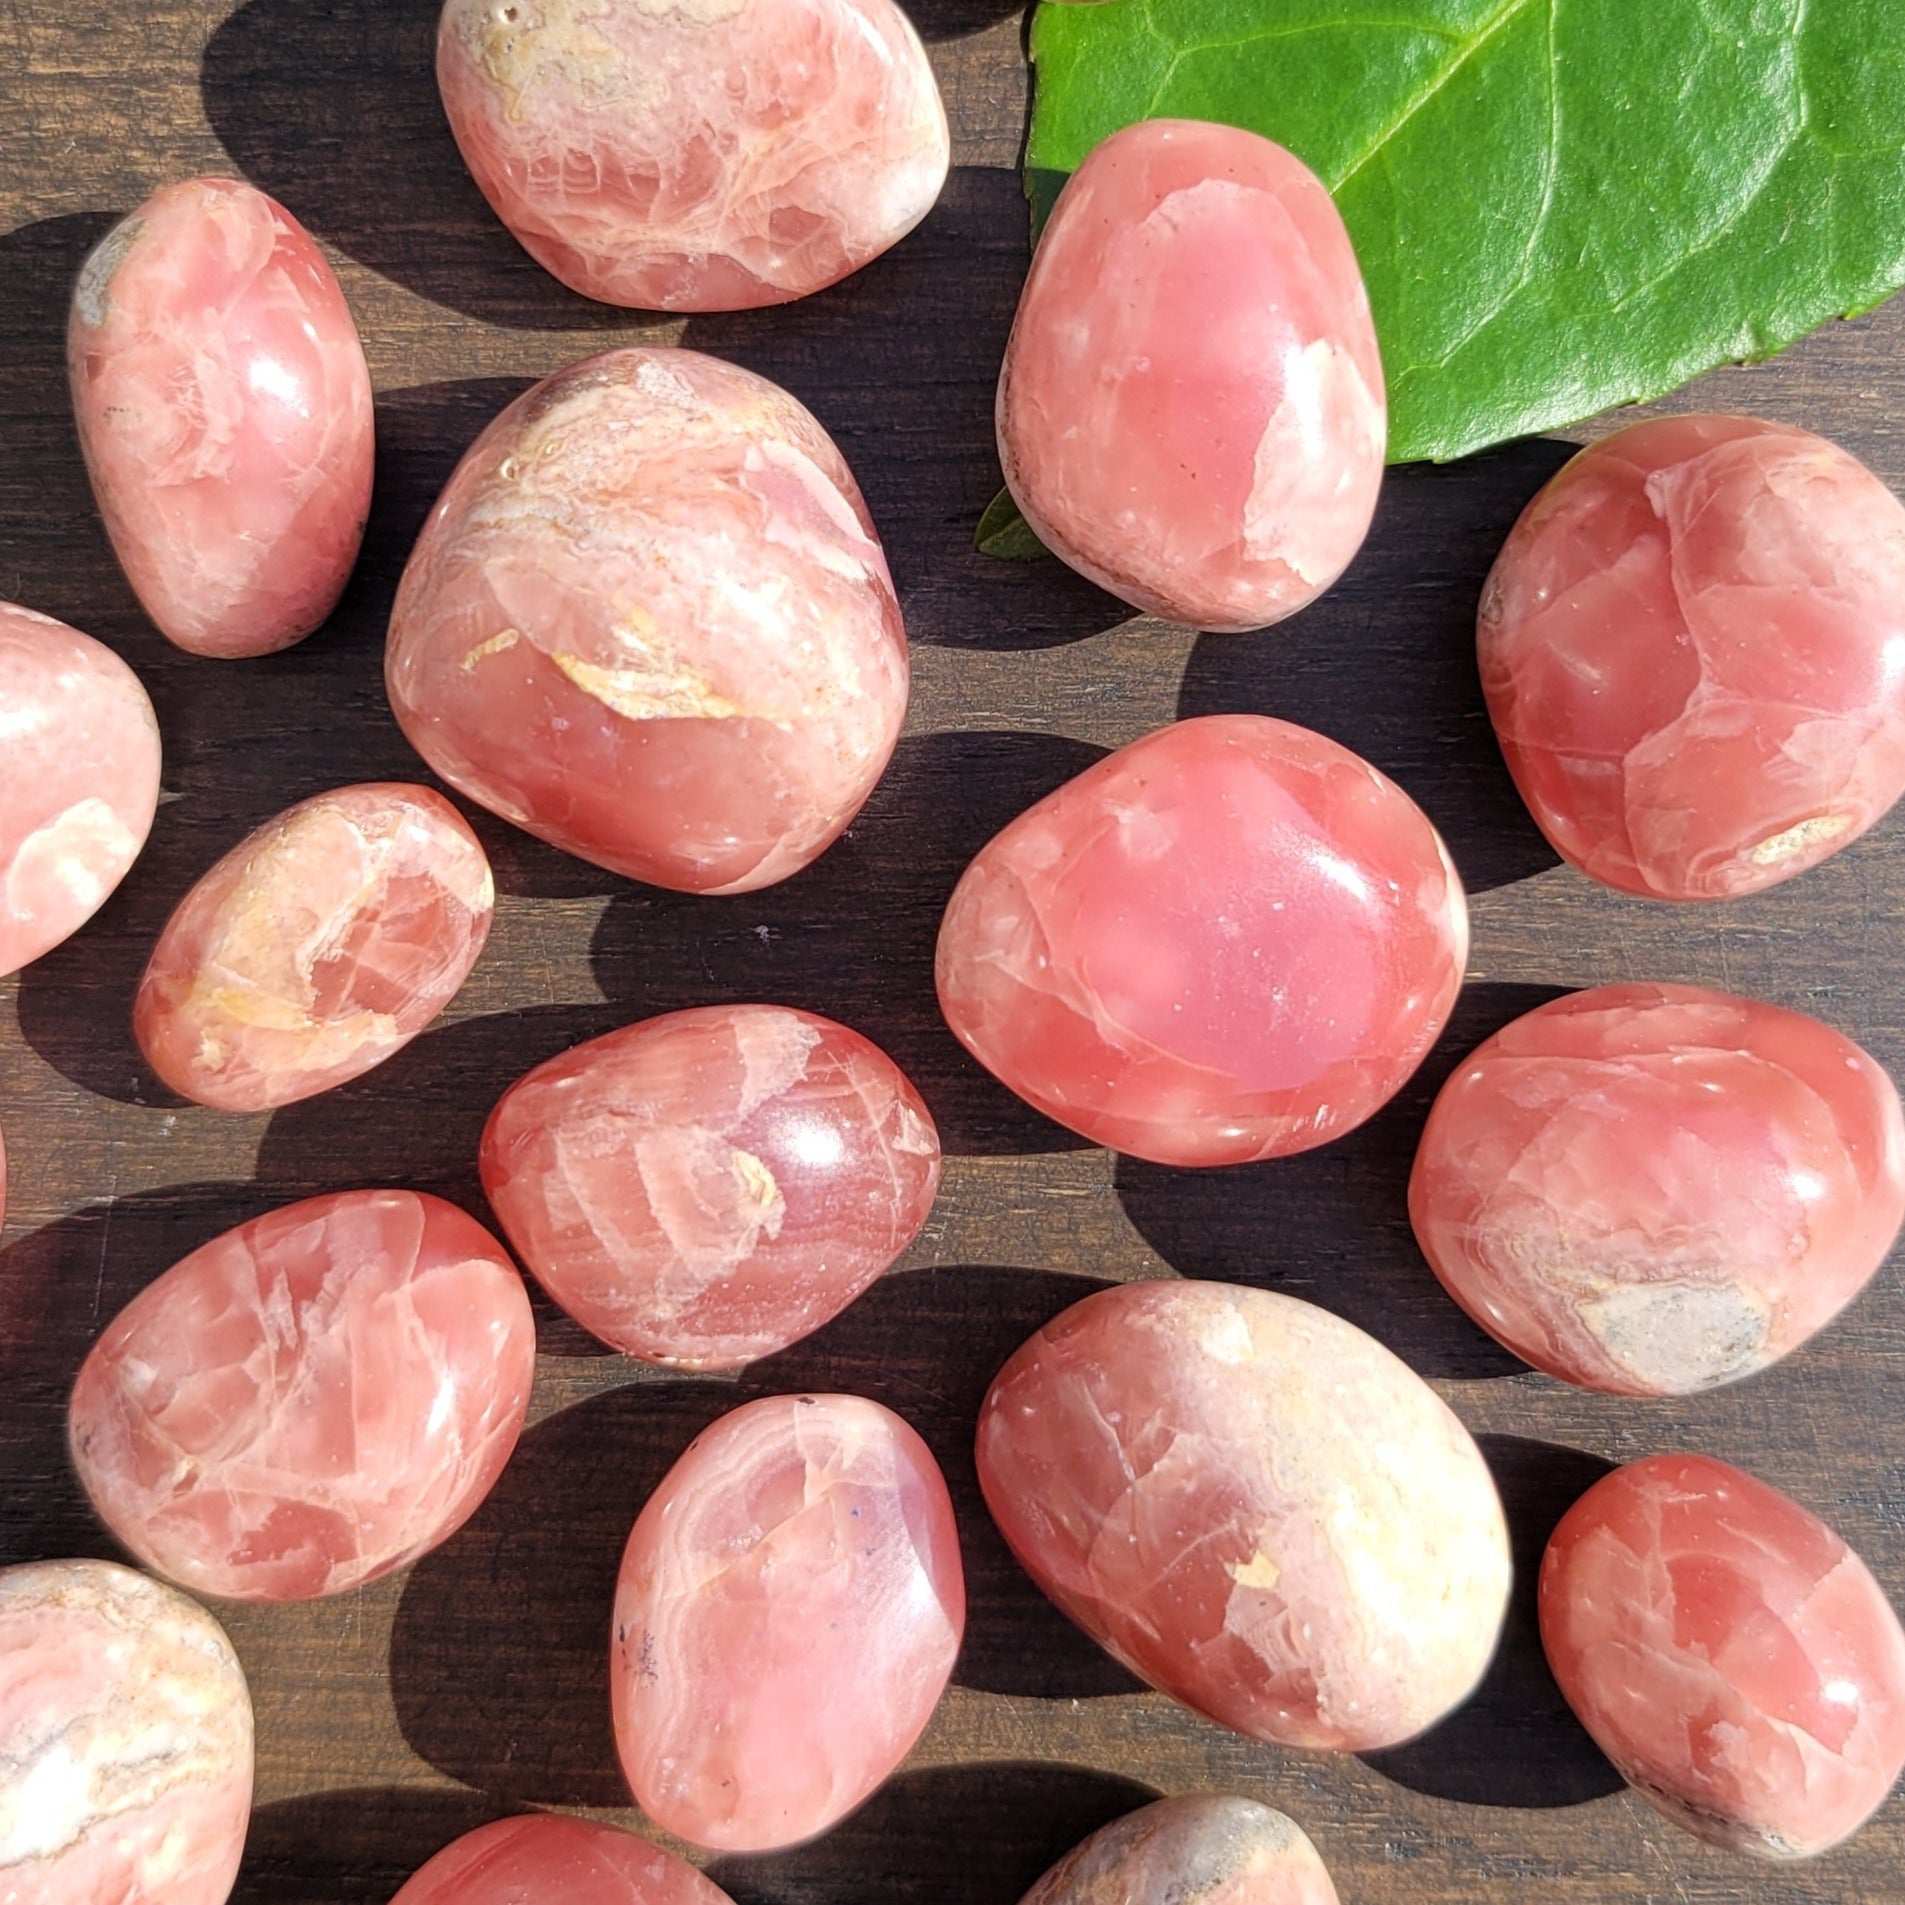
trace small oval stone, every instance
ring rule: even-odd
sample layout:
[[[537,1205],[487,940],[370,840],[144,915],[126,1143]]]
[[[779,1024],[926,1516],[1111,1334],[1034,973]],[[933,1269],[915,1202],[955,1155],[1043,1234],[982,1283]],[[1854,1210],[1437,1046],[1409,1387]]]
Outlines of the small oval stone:
[[[375,458],[370,374],[348,306],[328,264],[308,234],[283,207],[242,180],[196,178],[166,187],[112,231],[87,261],[74,292],[68,340],[70,378],[80,441],[114,550],[149,616],[176,646],[212,658],[257,656],[286,648],[313,632],[333,610],[355,565],[368,515]]]
[[[422,786],[381,783],[342,788],[302,802],[258,829],[202,877],[176,909],[153,951],[134,1000],[134,1033],[153,1071],[181,1095],[221,1110],[255,1113],[307,1098],[362,1075],[398,1051],[434,1020],[467,979],[488,937],[495,897],[490,867],[476,836],[446,799]]]
[[[1284,1814],[1246,1798],[1199,1794],[1161,1800],[1117,1819],[1085,1840],[1054,1867],[1026,1895],[1021,1905],[1338,1905],[1338,1895],[1320,1856],[1304,1832]]]
[[[939,1000],[950,1028],[989,1071],[1042,1112],[1086,1138],[1161,1164],[1206,1167],[1310,1150],[1363,1123],[1404,1084],[1439,1035],[1461,985],[1469,938],[1463,888],[1432,825],[1403,792],[1363,760],[1323,736],[1263,716],[1221,715],[1179,722],[1112,754],[1019,817],[980,852],[955,889],[941,929],[937,962]]]
[[[253,1783],[253,1715],[245,1679],[228,1639],[210,1615],[184,1596],[126,1568],[97,1560],[28,1563],[0,1570],[0,1896],[11,1905],[223,1905],[235,1882],[246,1837]]]
[[[1905,505],[1846,450],[1799,429],[1742,417],[1694,415],[1637,424],[1583,450],[1536,496],[1505,543],[1485,587],[1479,619],[1480,673],[1498,741],[1530,812],[1556,851],[1585,874],[1626,892],[1672,900],[1736,898],[1787,880],[1850,844],[1905,792]]]
[[[393,1571],[448,1538],[480,1505],[514,1449],[527,1408],[536,1344],[526,1289],[500,1245],[464,1213],[432,1196],[367,1189],[307,1199],[241,1225],[191,1253],[140,1293],[107,1328],[83,1364],[69,1408],[73,1458],[89,1497],[114,1535],[152,1568],[201,1593],[248,1601],[291,1601],[344,1592]]]
[[[624,1555],[616,1594],[611,1669],[614,1725],[623,1767],[638,1803],[657,1825],[693,1843],[726,1851],[768,1851],[820,1834],[867,1798],[891,1774],[925,1728],[946,1685],[963,1635],[966,1596],[951,1502],[932,1453],[900,1417],[858,1396],[767,1397],[725,1415],[692,1443],[639,1514]]]
[[[1402,1361],[1349,1323],[1296,1299],[1232,1285],[1170,1280],[1123,1285],[1085,1298],[1033,1335],[995,1379],[980,1411],[976,1463],[986,1502],[1007,1543],[1041,1589],[1110,1653],[1147,1682],[1218,1722],[1257,1739],[1312,1749],[1367,1751],[1412,1738],[1468,1698],[1490,1661],[1506,1608],[1511,1564],[1504,1514],[1486,1463],[1458,1418]]]
[[[1457,1068],[1435,1103],[1418,1150],[1408,1198],[1417,1240],[1451,1296],[1484,1328],[1534,1367],[1591,1388],[1632,1395],[1684,1395],[1754,1373],[1804,1343],[1855,1297],[1882,1264],[1905,1218],[1905,1120],[1894,1084],[1871,1056],[1828,1025],[1777,1007],[1687,986],[1631,984],[1597,988],[1546,1004],[1495,1034]]]
[[[542,267],[578,293],[617,305],[684,312],[732,311],[782,303],[830,286],[897,243],[931,211],[950,168],[950,134],[932,69],[918,36],[893,0],[522,0],[501,9],[491,0],[447,0],[441,18],[436,71],[445,110],[468,167],[499,217]]]
[[[454,787],[551,844],[630,877],[690,891],[740,893],[800,871],[844,830],[886,767],[906,713],[906,636],[884,556],[850,471],[821,426],[792,396],[754,374],[690,351],[661,348],[615,350],[557,374],[505,409],[466,456],[424,530],[397,594],[386,657],[391,704],[412,746]]]
[[[931,1209],[940,1174],[940,1142],[924,1102],[894,1062],[862,1036],[822,1017],[777,1006],[736,1004],[667,1014],[581,1045],[533,1070],[505,1093],[485,1128],[480,1155],[484,1188],[512,1245],[558,1305],[604,1341],[651,1362],[694,1369],[729,1369],[781,1350],[827,1323],[875,1281],[912,1242]]]
[[[1320,596],[1346,569],[1369,530],[1384,468],[1387,419],[1383,371],[1366,291],[1349,237],[1326,187],[1289,151],[1245,129],[1157,118],[1114,132],[1087,157],[1066,186],[1038,245],[1005,358],[996,407],[1001,460],[1012,495],[1039,538],[1073,567],[1136,608],[1202,629],[1233,632],[1279,622]]]
[[[1878,1808],[1905,1766],[1905,1631],[1868,1568],[1830,1528],[1778,1490],[1721,1462],[1699,1455],[1662,1454],[1622,1467],[1592,1487],[1563,1518],[1549,1543],[1538,1584],[1540,1627],[1549,1662],[1568,1702],[1615,1766],[1657,1810],[1690,1832],[1719,1845],[1776,1861],[1814,1855],[1845,1839]]]
[[[727,1894],[687,1863],[633,1833],[571,1817],[539,1813],[502,1819],[463,1836],[428,1860],[398,1892],[391,1905],[732,1905]]]
[[[145,845],[156,812],[161,774],[160,735],[150,701],[134,672],[106,646],[57,621],[16,605],[0,603],[0,735],[7,772],[0,807],[0,978],[21,969],[66,940],[91,918],[124,878]]]

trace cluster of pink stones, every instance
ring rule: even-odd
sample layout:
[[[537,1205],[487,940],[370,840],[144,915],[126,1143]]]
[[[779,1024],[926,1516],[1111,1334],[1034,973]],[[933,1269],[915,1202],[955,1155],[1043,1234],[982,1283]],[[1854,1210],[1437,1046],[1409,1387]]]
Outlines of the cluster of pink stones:
[[[386,650],[390,702],[416,751],[459,792],[565,850],[656,885],[733,894],[789,878],[839,838],[887,765],[907,710],[907,640],[883,549],[850,470],[815,417],[765,379],[690,351],[616,350],[550,377],[495,419],[452,478],[405,571]],[[1509,1593],[1508,1531],[1481,1452],[1434,1392],[1362,1332],[1306,1303],[1228,1285],[1166,1281],[1101,1293],[1041,1329],[999,1373],[978,1423],[979,1481],[1007,1542],[1050,1598],[1151,1684],[1256,1739],[1364,1751],[1420,1733],[1469,1695],[1489,1661]],[[1265,1160],[1331,1141],[1394,1098],[1448,1021],[1468,952],[1463,888],[1433,826],[1398,787],[1333,741],[1260,715],[1179,722],[1115,754],[1012,823],[972,863],[946,910],[936,978],[951,1029],[1015,1093],[1087,1138],[1179,1167]],[[1624,891],[1681,900],[1753,893],[1845,847],[1905,790],[1905,509],[1852,457],[1800,431],[1730,417],[1643,424],[1580,454],[1531,504],[1491,574],[1478,623],[1482,680],[1505,756],[1538,824],[1575,866]],[[1673,1395],[1748,1374],[1805,1342],[1874,1274],[1905,1216],[1905,1122],[1889,1079],[1857,1045],[1800,1015],[1682,987],[1624,986],[1562,1000],[1497,1033],[1451,1079],[1426,1127],[1410,1204],[1421,1245],[1457,1301],[1531,1363],[1594,1388]],[[1113,135],[1066,187],[1034,260],[998,387],[999,452],[1024,517],[1063,559],[1140,609],[1216,632],[1276,623],[1332,585],[1368,533],[1385,459],[1384,379],[1365,287],[1329,193],[1289,152],[1235,128],[1160,120]],[[524,1423],[535,1359],[528,1294],[503,1247],[454,1207],[407,1191],[359,1191],[274,1211],[195,1250],[124,1309],[86,1359],[71,1402],[72,1454],[101,1518],[151,1568],[210,1595],[281,1601],[354,1589],[448,1539],[492,1487]],[[731,310],[797,298],[859,270],[925,217],[947,177],[947,122],[923,47],[891,0],[447,0],[437,50],[443,104],[476,181],[533,257],[579,292],[643,309]],[[959,1652],[965,1596],[951,1502],[934,1457],[906,1422],[860,1397],[793,1395],[737,1409],[691,1444],[635,1522],[617,1586],[609,1679],[623,1769],[653,1821],[703,1847],[764,1851],[825,1831],[891,1774],[927,1726]],[[927,1106],[889,1057],[845,1027],[779,1006],[737,1004],[637,1024],[549,1061],[510,1088],[484,1133],[483,1183],[514,1245],[556,1301],[617,1349],[672,1367],[732,1369],[820,1328],[908,1249],[933,1205],[941,1154]],[[294,218],[241,182],[172,185],[108,235],[77,283],[68,338],[78,432],[114,551],[159,629],[202,656],[258,656],[307,636],[337,605],[360,547],[374,461],[369,371],[339,285]],[[1541,1628],[1558,1681],[1610,1758],[1665,1813],[1710,1839],[1779,1858],[1819,1851],[1869,1816],[1905,1764],[1905,1630],[1839,1537],[1770,1488],[1704,1457],[1652,1457],[1591,1489],[1557,1530],[1541,1574]],[[180,902],[139,985],[134,1028],[158,1076],[203,1105],[261,1112],[357,1078],[427,1027],[471,973],[495,907],[487,858],[457,810],[426,788],[381,784],[317,795],[240,842]],[[252,1779],[250,1700],[217,1625],[172,1590],[100,1563],[0,1571],[0,1878],[23,1900],[221,1905],[237,1870]],[[0,975],[45,955],[104,903],[142,848],[160,795],[157,723],[131,670],[84,634],[0,604],[0,741],[24,767],[0,808]],[[1204,1798],[1151,1806],[1093,1836],[1038,1883],[1024,1905],[1334,1905],[1328,1873],[1300,1829],[1251,1801]],[[543,1817],[468,1834],[413,1876],[400,1905],[725,1905],[713,1883],[637,1837]]]

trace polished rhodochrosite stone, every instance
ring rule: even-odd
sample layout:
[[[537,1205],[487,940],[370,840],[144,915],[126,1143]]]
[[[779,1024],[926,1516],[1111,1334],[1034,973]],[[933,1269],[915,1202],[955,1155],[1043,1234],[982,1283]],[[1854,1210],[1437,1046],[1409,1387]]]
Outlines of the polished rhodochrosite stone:
[[[502,1819],[461,1837],[432,1858],[401,1888],[391,1905],[732,1905],[725,1893],[687,1863],[631,1832],[548,1813]]]
[[[1618,1470],[1588,1490],[1557,1527],[1542,1564],[1539,1595],[1541,1633],[1557,1681],[1579,1718],[1623,1775],[1665,1815],[1703,1839],[1776,1860],[1811,1855],[1841,1841],[1879,1806],[1905,1764],[1905,1632],[1870,1571],[1834,1532],[1786,1495],[1722,1462],[1694,1455],[1655,1455]]]
[[[557,846],[632,877],[691,891],[739,892],[774,883],[803,868],[843,831],[885,768],[906,711],[908,668],[904,629],[884,556],[848,467],[818,422],[785,391],[748,372],[687,350],[627,348],[577,364],[527,393],[494,422],[465,458],[424,531],[398,593],[386,659],[390,699],[407,737],[436,771],[469,796]]]
[[[637,1800],[656,1824],[694,1843],[729,1851],[761,1851],[798,1842],[824,1830],[865,1799],[896,1767],[927,1724],[949,1677],[964,1629],[965,1595],[951,1502],[928,1448],[900,1417],[858,1396],[767,1397],[726,1415],[692,1443],[641,1512],[625,1550],[616,1596],[611,1671],[614,1724],[623,1767]]]
[[[243,1224],[190,1254],[149,1286],[114,1319],[85,1361],[70,1402],[73,1458],[95,1507],[116,1536],[148,1565],[197,1590],[234,1599],[284,1601],[346,1591],[393,1570],[445,1539],[478,1507],[513,1450],[524,1419],[534,1367],[534,1330],[526,1290],[499,1244],[468,1216],[438,1199],[405,1191],[354,1191],[310,1199]]]
[[[492,206],[533,258],[577,292],[618,305],[681,311],[725,311],[777,304],[832,285],[899,241],[928,214],[948,176],[950,135],[932,70],[916,32],[889,0],[519,0],[446,0],[436,66],[444,106],[466,162]]]
[[[1338,1896],[1322,1861],[1308,1837],[1286,1815],[1249,1799],[1200,1794],[1159,1801],[1117,1819],[1084,1841],[1047,1873],[1024,1898],[1021,1905],[1338,1905]]]
[[[1792,427],[1727,416],[1686,416],[1635,425],[1581,452],[1536,497],[1504,545],[1484,592],[1478,629],[1482,682],[1506,761],[1535,819],[1557,851],[1585,873],[1627,892],[1681,901],[1751,894],[1805,870],[1857,838],[1905,792],[1905,509],[1870,471],[1839,447]]]
[[[253,1715],[241,1666],[217,1622],[184,1596],[127,1569],[97,1560],[31,1563],[0,1570],[0,1897],[10,1905],[223,1905],[236,1878],[246,1834],[253,1779]]]
[[[837,1315],[898,1257],[924,1224],[938,1185],[941,1149],[929,1112],[899,1067],[858,1033],[814,1015],[776,1006],[736,1005],[677,1012],[593,1040],[537,1068],[505,1093],[485,1129],[481,1155],[484,1188],[513,1246],[567,1313],[612,1345],[653,1362],[691,1368],[731,1368],[784,1348]]]
[[[1882,1263],[1905,1217],[1905,1122],[1893,1083],[1870,1056],[1828,1025],[1776,1007],[1686,986],[1625,984],[1579,993],[1543,1006],[1495,1034],[1458,1067],[1438,1099],[1422,1137],[1409,1192],[1412,1221],[1423,1252],[1460,1305],[1510,1349],[1549,1373],[1595,1388],[1637,1395],[1684,1394],[1753,1373],[1804,1342],[1851,1300]]]
[[[1041,540],[1074,567],[1136,607],[1204,629],[1240,630],[1277,622],[1313,601],[1341,575],[1367,535],[1381,481],[1387,432],[1383,371],[1363,280],[1344,225],[1322,183],[1290,152],[1246,130],[1198,122],[1151,119],[1111,135],[1086,160],[1066,186],[1037,249],[1005,359],[996,412],[1001,459],[1012,495]]]
[[[167,186],[111,232],[87,262],[75,289],[69,332],[69,367],[80,440],[114,549],[148,614],[173,643],[215,657],[254,656],[285,648],[317,629],[334,607],[356,562],[370,503],[374,456],[372,391],[364,354],[337,280],[310,237],[283,207],[242,181],[203,178]]]
[[[1226,715],[1179,722],[1111,755],[1015,820],[979,854],[955,890],[938,940],[938,995],[952,1031],[1002,1081],[1050,1117],[1093,1140],[1166,1165],[1218,1165],[1284,1155],[1327,1142],[1368,1118],[1404,1084],[1440,1033],[1461,984],[1469,938],[1463,888],[1432,825],[1405,794],[1364,761],[1326,738],[1264,716]]]
[[[143,848],[157,809],[161,765],[160,736],[150,702],[137,677],[112,651],[83,633],[24,608],[0,602],[0,929],[0,977],[20,969],[64,941],[90,918],[121,881]]]
[[[136,994],[133,1023],[140,1046],[159,1077],[187,1097],[227,1111],[256,1112],[312,1096],[360,1075],[401,1049],[436,1017],[466,979],[485,943],[495,903],[490,867],[475,836],[447,800],[422,786],[367,783],[316,796],[268,822],[215,865],[183,899],[159,939]]]
[[[980,1414],[976,1457],[985,1500],[1009,1545],[1040,1587],[1107,1650],[1154,1686],[1241,1733],[1291,1746],[1361,1751],[1396,1743],[1423,1730],[1468,1696],[1489,1662],[1507,1604],[1511,1562],[1504,1515],[1484,1459],[1456,1416],[1403,1362],[1348,1322],[1292,1298],[1223,1284],[1169,1280],[1119,1286],[1083,1300],[1032,1336],[995,1379]]]

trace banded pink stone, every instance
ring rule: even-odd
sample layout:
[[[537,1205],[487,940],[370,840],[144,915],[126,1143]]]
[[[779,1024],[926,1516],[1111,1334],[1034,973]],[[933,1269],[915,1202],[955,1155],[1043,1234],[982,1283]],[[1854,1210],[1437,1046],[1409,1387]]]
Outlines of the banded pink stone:
[[[365,1073],[398,1051],[434,1020],[467,979],[487,939],[496,898],[490,868],[479,841],[449,802],[425,787],[380,782],[343,788],[308,799],[266,823],[212,867],[180,902],[156,944],[134,999],[134,1030],[148,1061],[165,1082],[188,1098],[229,1112],[256,1112],[310,1097]]]
[[[612,304],[678,311],[725,311],[777,304],[831,286],[896,243],[929,213],[948,175],[951,139],[932,68],[916,33],[894,0],[575,0],[445,0],[436,69],[445,111],[471,173],[501,219],[536,260],[571,289]]]
[[[1841,1842],[1878,1808],[1905,1766],[1905,1632],[1874,1576],[1838,1535],[1799,1504],[1757,1479],[1707,1456],[1662,1453],[1618,1469],[1591,1488],[1558,1524],[1541,1566],[1539,1597],[1541,1635],[1558,1684],[1584,1725],[1618,1769],[1659,1812],[1704,1840],[1773,1860],[1810,1856]]]
[[[354,568],[367,519],[373,479],[374,423],[370,376],[353,320],[333,273],[309,235],[283,207],[242,180],[191,179],[165,187],[112,231],[88,260],[74,292],[68,338],[70,380],[81,445],[114,550],[148,614],[170,640],[192,653],[218,657],[256,656],[292,646],[329,618]]]
[[[0,603],[0,744],[6,765],[5,796],[0,802],[0,978],[30,964],[77,932],[115,890],[143,849],[157,809],[161,768],[160,736],[151,704],[135,673],[106,646],[59,622],[15,605]]]
[[[247,1601],[290,1601],[343,1592],[391,1572],[444,1540],[476,1510],[508,1460],[523,1425],[534,1368],[534,1326],[525,1287],[500,1245],[469,1217],[441,1200],[407,1191],[363,1190],[312,1198],[247,1222],[194,1251],[142,1291],[105,1330],[82,1366],[70,1403],[71,1453],[94,1507],[119,1540],[149,1566],[197,1592]]]
[[[764,1851],[812,1838],[862,1802],[893,1772],[925,1727],[947,1683],[963,1633],[966,1597],[952,1508],[939,1468],[919,1436],[895,1414],[856,1396],[766,1397],[726,1415],[693,1442],[638,1516],[624,1555],[615,1601],[611,1672],[614,1725],[623,1767],[638,1803],[660,1827],[696,1844],[731,1851]]]
[[[521,1258],[563,1309],[604,1340],[645,1360],[687,1368],[732,1368],[789,1346],[840,1313],[904,1252],[929,1214],[939,1179],[940,1141],[923,1100],[892,1060],[854,1031],[815,1015],[775,1006],[738,1004],[674,1013],[617,1031],[546,1062],[509,1089],[491,1116],[480,1151],[485,1192]]]

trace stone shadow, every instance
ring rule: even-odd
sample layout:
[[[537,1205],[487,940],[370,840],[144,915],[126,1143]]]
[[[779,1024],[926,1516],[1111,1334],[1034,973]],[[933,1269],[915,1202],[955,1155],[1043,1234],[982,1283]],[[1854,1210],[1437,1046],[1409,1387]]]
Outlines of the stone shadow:
[[[752,1000],[806,1008],[842,1020],[878,1043],[907,1071],[926,1098],[951,1153],[1043,1152],[1077,1148],[1083,1143],[1011,1094],[963,1051],[940,1017],[933,977],[934,951],[944,906],[967,863],[1001,826],[1101,756],[1097,749],[1058,736],[964,731],[909,738],[848,834],[803,874],[764,893],[714,900],[625,886],[603,914],[594,948],[596,982],[629,1021],[689,1005]]]
[[[1135,1780],[1070,1765],[1005,1762],[904,1772],[888,1782],[864,1806],[817,1841],[789,1851],[763,1856],[717,1858],[707,1872],[740,1905],[840,1905],[848,1899],[877,1898],[895,1905],[1013,1905],[1064,1854],[1092,1832],[1159,1796]]]
[[[1055,1314],[1100,1286],[1094,1279],[1027,1270],[944,1267],[886,1277],[821,1334],[730,1379],[674,1378],[630,1363],[628,1385],[578,1402],[529,1429],[495,1489],[469,1525],[417,1564],[403,1591],[390,1640],[390,1681],[399,1723],[414,1751],[441,1771],[490,1796],[520,1803],[609,1806],[627,1803],[609,1726],[607,1667],[611,1608],[621,1552],[638,1511],[694,1436],[727,1411],[757,1397],[803,1391],[865,1394],[900,1413],[926,1439],[945,1473],[959,1526],[968,1598],[967,1638],[953,1678],[961,1685],[1042,1698],[1075,1698],[1137,1690],[1137,1683],[1052,1607],[1013,1561],[984,1508],[973,1463],[972,1434],[983,1392],[1012,1350]]]
[[[1464,988],[1444,1036],[1402,1092],[1369,1122],[1325,1147],[1265,1163],[1203,1171],[1176,1171],[1120,1156],[1116,1166],[1117,1191],[1136,1228],[1178,1273],[1275,1289],[1339,1314],[1381,1341],[1425,1376],[1471,1380],[1525,1373],[1525,1365],[1485,1334],[1445,1293],[1415,1243],[1407,1208],[1407,1188],[1417,1143],[1433,1098],[1462,1057],[1502,1025],[1561,993],[1553,987],[1483,983]]]
[[[1526,812],[1499,754],[1484,702],[1474,654],[1475,617],[1483,582],[1510,528],[1527,502],[1573,451],[1572,445],[1536,438],[1445,466],[1411,465],[1389,471],[1372,534],[1343,580],[1314,605],[1274,631],[1201,639],[1193,650],[1180,695],[1181,717],[1246,710],[1275,716],[1325,733],[1369,760],[1409,792],[1436,822],[1470,891],[1487,891],[1561,864]]]
[[[385,1905],[414,1871],[447,1844],[508,1811],[466,1791],[391,1786],[328,1791],[260,1806],[252,1812],[243,1862],[230,1905]]]
[[[1480,1805],[1526,1809],[1575,1806],[1622,1790],[1624,1782],[1573,1715],[1554,1680],[1541,1645],[1536,1608],[1540,1562],[1552,1530],[1575,1500],[1614,1466],[1579,1449],[1512,1436],[1484,1435],[1478,1438],[1501,1493],[1509,1525],[1515,1572],[1510,1606],[1497,1652],[1478,1690],[1458,1711],[1412,1742],[1361,1757],[1389,1780],[1430,1796]]]

